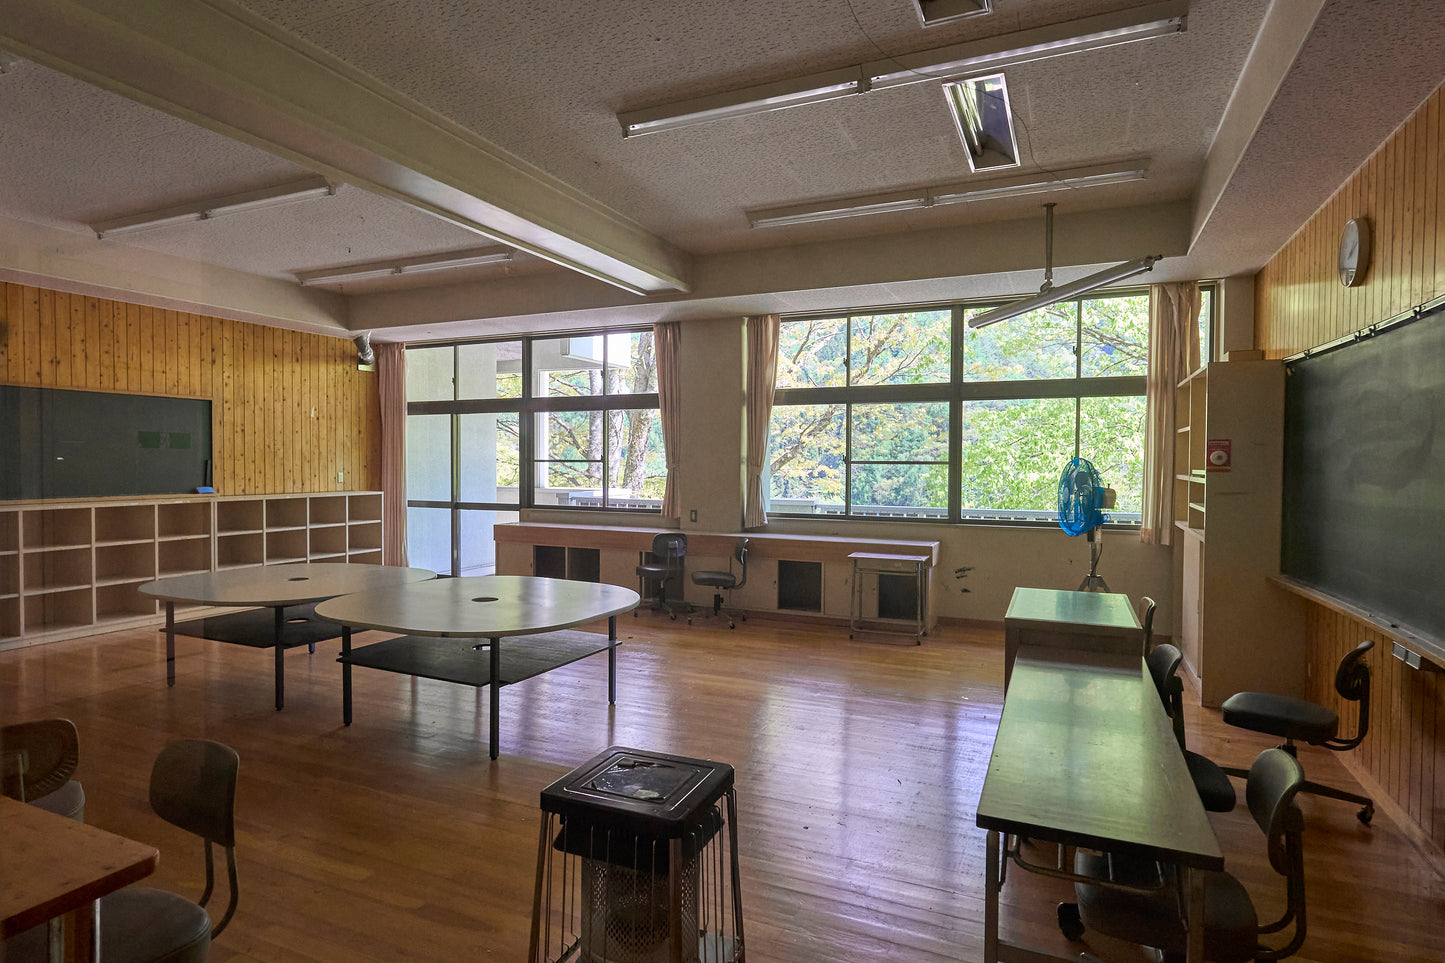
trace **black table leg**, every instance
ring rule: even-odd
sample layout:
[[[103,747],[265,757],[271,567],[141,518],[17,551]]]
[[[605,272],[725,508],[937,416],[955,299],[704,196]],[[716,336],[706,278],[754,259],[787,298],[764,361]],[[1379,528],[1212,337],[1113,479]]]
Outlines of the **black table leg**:
[[[167,670],[167,686],[175,686],[175,656],[174,613],[175,603],[171,601],[166,601],[166,648]]]
[[[343,624],[341,641],[343,699],[343,724],[348,726],[352,723],[351,664],[347,661],[351,652],[351,626]]]
[[[490,695],[489,718],[489,742],[490,758],[494,760],[498,758],[499,752],[498,730],[499,726],[499,697],[501,685],[500,674],[500,637],[490,637]]]
[[[616,615],[609,616],[609,646],[608,653],[609,675],[609,704],[615,704],[616,698],[616,650],[617,636]]]
[[[282,635],[284,620],[282,607],[278,606],[274,610],[275,672],[275,707],[278,711],[282,709],[284,704],[284,649],[282,643]]]

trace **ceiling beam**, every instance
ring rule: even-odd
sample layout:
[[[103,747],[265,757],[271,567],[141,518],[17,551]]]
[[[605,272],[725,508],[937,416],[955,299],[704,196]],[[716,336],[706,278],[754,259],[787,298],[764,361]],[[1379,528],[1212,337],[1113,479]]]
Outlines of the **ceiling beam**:
[[[636,294],[688,291],[689,256],[627,218],[302,39],[225,0],[0,0],[0,45],[41,64],[283,157],[320,173],[399,200],[501,242]]]

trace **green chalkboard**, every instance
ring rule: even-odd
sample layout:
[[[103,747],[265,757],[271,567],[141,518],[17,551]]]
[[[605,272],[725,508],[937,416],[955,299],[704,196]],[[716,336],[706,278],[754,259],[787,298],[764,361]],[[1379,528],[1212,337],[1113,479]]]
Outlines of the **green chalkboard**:
[[[1436,313],[1351,344],[1288,364],[1286,371],[1282,570],[1285,574],[1362,609],[1382,623],[1445,640],[1445,314]]]
[[[210,484],[211,450],[211,402],[203,400],[91,391],[0,385],[0,499],[72,498],[185,493]]]

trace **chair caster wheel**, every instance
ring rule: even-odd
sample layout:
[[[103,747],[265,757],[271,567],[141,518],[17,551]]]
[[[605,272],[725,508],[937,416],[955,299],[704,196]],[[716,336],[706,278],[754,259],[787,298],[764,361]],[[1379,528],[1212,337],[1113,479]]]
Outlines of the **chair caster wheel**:
[[[1066,939],[1073,943],[1080,940],[1085,930],[1079,915],[1079,908],[1077,903],[1060,903],[1057,907],[1057,916],[1059,928]]]
[[[730,629],[735,629],[736,627],[734,623],[730,623],[729,626]]]
[[[693,624],[693,620],[690,616],[687,620],[687,625],[691,625]]]
[[[1357,814],[1358,821],[1367,826],[1371,824],[1374,812],[1374,806],[1365,806],[1360,809]]]

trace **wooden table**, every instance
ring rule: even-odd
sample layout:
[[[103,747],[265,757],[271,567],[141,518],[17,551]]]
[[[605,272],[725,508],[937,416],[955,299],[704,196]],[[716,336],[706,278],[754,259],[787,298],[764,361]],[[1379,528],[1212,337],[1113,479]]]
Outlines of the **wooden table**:
[[[499,696],[501,687],[604,651],[609,655],[609,704],[616,701],[616,615],[636,608],[641,598],[636,591],[614,585],[525,576],[479,576],[442,579],[331,599],[317,606],[317,615],[342,624],[343,722],[351,724],[351,666],[359,665],[490,688],[489,746],[491,759],[498,758]],[[487,640],[469,648],[490,650],[486,669],[461,650],[439,657],[435,640],[444,638]],[[356,627],[403,633],[405,637],[351,650],[351,631]],[[606,644],[590,633],[560,631],[602,618],[610,620]],[[532,655],[521,665],[504,665],[502,639],[519,636],[530,638],[508,646],[519,656]]]
[[[5,797],[0,797],[0,921],[0,934],[6,939],[53,919],[72,914],[74,955],[78,960],[98,959],[98,898],[153,873],[160,857],[156,848]],[[51,940],[64,931],[57,926],[51,929]]]
[[[139,585],[137,591],[166,602],[167,683],[175,685],[175,602],[222,606],[270,607],[274,609],[274,629],[270,640],[261,642],[275,651],[275,709],[284,708],[283,609],[288,606],[306,604],[357,592],[367,592],[435,578],[437,574],[427,569],[344,563],[301,563],[230,569],[165,578]]]
[[[1007,691],[1017,651],[1024,646],[1079,651],[1109,652],[1143,657],[1143,631],[1127,595],[1019,587],[1015,590],[1005,617],[1005,690]]]
[[[1059,651],[1025,649],[1018,653],[977,811],[977,825],[987,830],[986,859],[985,961],[1032,961],[1054,958],[1000,939],[998,932],[999,900],[1006,858],[1028,871],[1041,868],[1020,859],[1018,846],[1001,854],[1000,835],[1146,856],[1183,866],[1188,920],[1203,920],[1204,884],[1200,870],[1222,870],[1224,860],[1153,683],[1139,656],[1084,652],[1073,662],[1054,660]],[[1189,925],[1188,960],[1203,961],[1202,926]],[[1043,871],[1061,876],[1051,866]]]
[[[915,614],[913,634],[918,645],[927,629],[928,591],[932,554],[904,554],[857,551],[847,555],[852,563],[852,580],[853,590],[850,611],[850,639],[862,624],[863,585],[859,575],[912,574],[915,580]],[[885,622],[881,617],[874,622]]]

